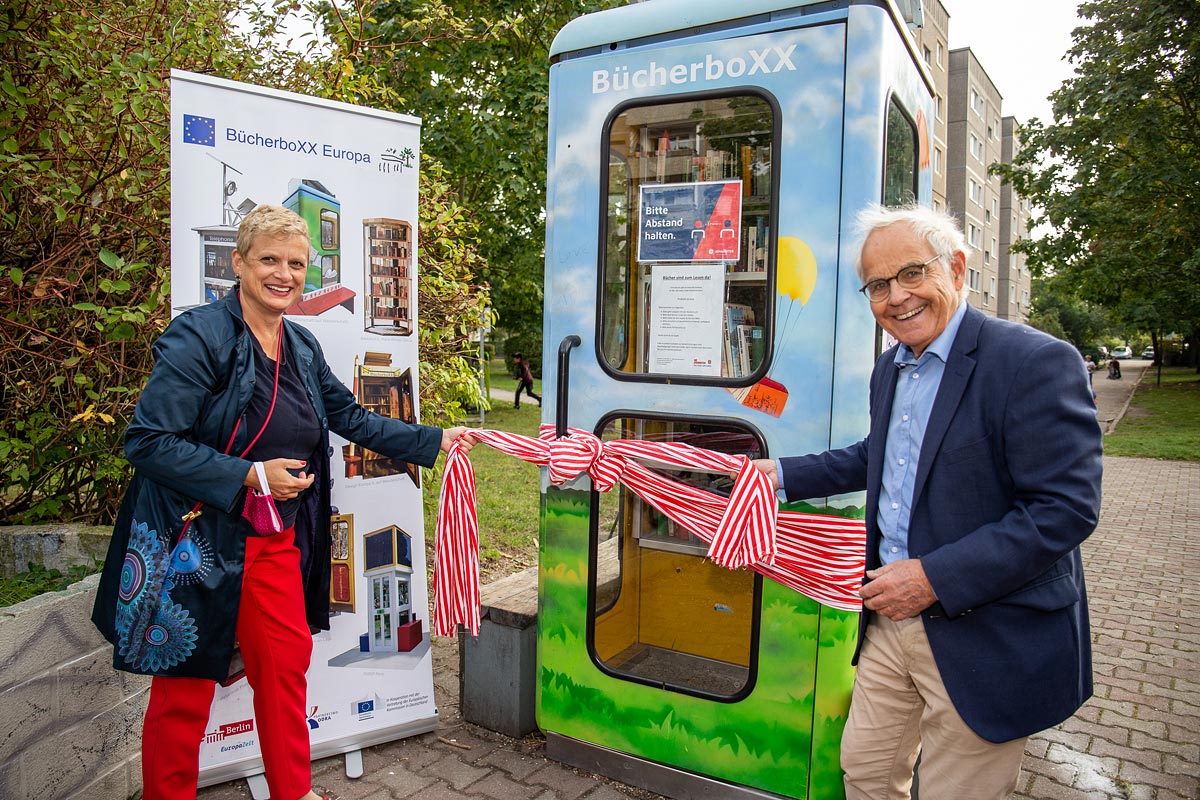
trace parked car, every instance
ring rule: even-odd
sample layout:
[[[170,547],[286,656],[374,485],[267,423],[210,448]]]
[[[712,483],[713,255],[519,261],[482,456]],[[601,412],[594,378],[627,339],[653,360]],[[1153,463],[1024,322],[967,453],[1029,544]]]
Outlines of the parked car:
[[[1145,360],[1154,360],[1154,350],[1152,347],[1148,347],[1143,350],[1141,354],[1141,358]]]
[[[1112,349],[1112,357],[1120,359],[1128,359],[1133,357],[1132,350],[1127,346],[1119,346]]]

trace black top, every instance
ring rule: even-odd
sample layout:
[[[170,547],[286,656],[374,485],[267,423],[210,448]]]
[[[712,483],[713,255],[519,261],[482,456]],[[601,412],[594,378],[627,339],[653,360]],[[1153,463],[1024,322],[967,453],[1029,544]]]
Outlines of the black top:
[[[317,449],[320,439],[320,427],[316,414],[289,348],[285,341],[279,373],[278,397],[268,425],[253,448],[242,457],[252,461],[267,461],[277,458],[289,458],[307,461]],[[255,365],[255,383],[252,397],[244,418],[251,438],[259,431],[270,408],[274,386],[275,362],[266,355],[255,337],[251,336]],[[285,529],[293,526],[303,495],[292,499],[275,501]],[[307,465],[301,470],[290,470],[294,474],[311,474],[311,465]]]

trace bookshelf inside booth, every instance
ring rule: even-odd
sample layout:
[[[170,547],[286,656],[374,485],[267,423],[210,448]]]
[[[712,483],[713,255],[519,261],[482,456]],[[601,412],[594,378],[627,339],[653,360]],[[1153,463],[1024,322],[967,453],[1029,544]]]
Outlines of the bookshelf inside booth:
[[[411,226],[407,221],[385,218],[363,219],[366,299],[364,306],[365,330],[372,333],[387,335],[407,335],[412,333],[412,269]]]
[[[668,265],[720,263],[723,274],[722,334],[723,345],[718,380],[748,383],[763,372],[773,313],[773,208],[774,154],[777,131],[775,106],[759,93],[750,93],[628,106],[611,118],[607,131],[608,165],[605,183],[605,226],[599,339],[606,366],[613,372],[650,377],[656,375],[650,362],[651,304],[655,268]],[[661,259],[638,244],[644,234],[641,198],[645,187],[695,186],[705,183],[736,184],[740,195],[737,249],[716,259],[690,253],[678,258]]]

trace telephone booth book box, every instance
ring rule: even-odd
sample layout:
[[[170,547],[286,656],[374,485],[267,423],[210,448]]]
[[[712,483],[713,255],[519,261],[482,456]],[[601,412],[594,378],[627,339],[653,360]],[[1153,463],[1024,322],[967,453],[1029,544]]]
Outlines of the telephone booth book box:
[[[890,0],[804,3],[800,0],[652,0],[577,18],[559,32],[551,51],[544,340],[544,423],[590,431],[601,438],[679,442],[755,458],[812,452],[852,443],[866,435],[868,379],[881,342],[852,264],[854,214],[867,203],[931,202],[930,141],[932,90],[907,26],[917,22]],[[852,686],[857,613],[830,608],[751,570],[726,570],[705,558],[705,543],[622,487],[596,493],[586,475],[555,488],[542,478],[536,714],[552,758],[673,797],[842,798],[838,749]],[[792,504],[791,509],[862,518],[862,494]],[[659,469],[673,479],[728,495],[728,475]]]

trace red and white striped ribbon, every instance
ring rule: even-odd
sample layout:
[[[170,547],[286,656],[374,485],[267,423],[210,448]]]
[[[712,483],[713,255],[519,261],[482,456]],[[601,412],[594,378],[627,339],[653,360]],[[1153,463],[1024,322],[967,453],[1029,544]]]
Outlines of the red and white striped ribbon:
[[[619,481],[649,505],[710,544],[709,558],[728,569],[746,566],[825,605],[846,610],[860,610],[859,590],[864,567],[865,529],[863,521],[825,515],[779,512],[769,480],[742,455],[729,455],[676,442],[621,440],[603,442],[588,432],[571,428],[569,437],[557,440],[552,426],[543,426],[538,440],[502,431],[473,430],[472,437],[514,457],[548,468],[548,479],[558,486],[586,472],[598,491],[608,491]],[[453,445],[447,457],[436,528],[435,593],[434,631],[439,635],[452,635],[461,623],[477,634],[479,622],[478,527],[475,511],[474,471],[460,445]],[[642,465],[639,461],[721,473],[737,472],[732,494],[727,498],[668,478]]]

